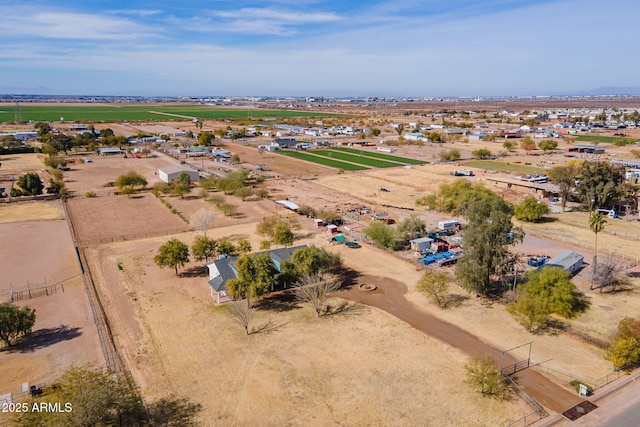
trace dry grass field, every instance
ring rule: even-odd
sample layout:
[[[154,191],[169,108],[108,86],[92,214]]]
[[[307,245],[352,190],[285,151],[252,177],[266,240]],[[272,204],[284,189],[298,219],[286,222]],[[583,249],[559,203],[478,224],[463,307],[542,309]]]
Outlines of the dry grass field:
[[[129,197],[123,195],[92,198],[75,198],[70,200],[68,204],[76,229],[78,239],[84,244],[93,244],[103,242],[132,239],[188,230],[190,226],[163,205],[158,198],[149,193],[145,193]]]
[[[62,218],[62,210],[59,201],[47,202],[37,201],[39,202],[24,202],[12,204],[0,204],[0,223],[10,223],[24,221],[31,221],[38,220],[42,221],[53,220],[58,220]]]
[[[11,173],[23,174],[24,173],[44,170],[45,168],[42,162],[43,154],[34,153],[32,154],[20,154],[0,155],[0,162],[2,165],[0,168],[0,175]]]
[[[321,425],[337,423],[349,425],[497,425],[525,414],[528,410],[519,400],[504,403],[482,399],[465,385],[463,368],[466,358],[462,353],[429,337],[378,309],[356,306],[338,315],[317,319],[309,308],[300,306],[257,310],[252,324],[264,331],[247,336],[228,314],[228,306],[215,307],[206,296],[208,286],[204,277],[184,277],[177,281],[172,270],[158,270],[151,259],[162,238],[143,241],[118,243],[88,249],[91,262],[99,264],[95,271],[114,323],[117,339],[126,350],[138,380],[147,395],[157,397],[170,392],[203,404],[202,425]],[[255,246],[254,223],[211,230],[212,237],[248,236]],[[319,234],[312,241],[321,245],[325,235]],[[194,237],[191,233],[178,236],[186,242]],[[117,262],[123,263],[124,271],[117,270]],[[352,252],[359,258],[369,253]]]

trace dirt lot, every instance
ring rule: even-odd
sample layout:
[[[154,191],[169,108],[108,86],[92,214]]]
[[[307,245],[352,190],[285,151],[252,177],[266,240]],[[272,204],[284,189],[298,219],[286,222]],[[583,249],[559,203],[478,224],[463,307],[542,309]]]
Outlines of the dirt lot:
[[[25,213],[29,215],[25,221],[7,222],[0,223],[0,233],[2,240],[0,247],[0,258],[3,264],[1,289],[8,288],[9,284],[26,286],[27,282],[43,282],[45,276],[50,283],[55,278],[64,279],[74,276],[80,273],[66,222],[63,218],[59,201],[50,202],[32,202],[25,204],[11,204],[0,207],[0,216],[6,213],[8,218],[15,218],[17,213]],[[44,214],[42,220],[36,220],[39,207],[45,207],[40,211]]]
[[[105,187],[108,182],[114,183],[121,174],[131,171],[135,171],[141,174],[148,182],[149,187],[160,181],[157,175],[158,169],[171,165],[179,165],[178,161],[166,155],[155,153],[157,158],[139,158],[129,157],[125,159],[121,156],[99,156],[95,155],[74,157],[77,161],[68,165],[72,170],[64,173],[64,180],[67,188],[71,194],[83,196],[88,190],[95,191],[99,196],[112,193],[118,187]],[[92,159],[91,163],[82,163],[82,157]]]
[[[206,278],[184,277],[177,281],[172,270],[159,270],[151,259],[162,239],[151,239],[146,241],[126,242],[89,248],[90,263],[98,265],[98,282],[113,316],[117,338],[128,352],[127,358],[134,363],[137,379],[147,395],[157,397],[169,390],[203,404],[202,424],[209,425],[250,424],[259,418],[264,425],[288,425],[324,424],[328,420],[350,425],[415,425],[419,424],[456,425],[496,425],[523,415],[527,410],[521,402],[501,403],[480,398],[464,385],[464,355],[457,350],[430,338],[400,321],[376,309],[357,306],[335,316],[317,320],[310,309],[292,305],[278,305],[257,310],[253,324],[265,330],[247,337],[228,315],[228,306],[214,308],[207,296]],[[254,223],[216,229],[210,232],[215,239],[224,236],[247,236],[257,246]],[[318,234],[313,241],[321,245],[326,236]],[[123,262],[124,272],[117,269],[117,262]],[[193,234],[180,237],[189,242]],[[356,251],[352,256],[365,255]]]
[[[156,235],[176,233],[190,229],[189,225],[163,205],[156,197],[149,193],[145,193],[129,197],[123,195],[92,198],[76,198],[70,199],[68,205],[75,224],[78,239],[84,244],[92,244],[109,241],[128,240]]]
[[[27,305],[36,309],[36,323],[31,337],[25,342],[9,349],[0,349],[0,394],[8,392],[20,394],[22,383],[37,384],[50,382],[71,365],[91,362],[102,363],[102,356],[96,330],[80,275],[80,271],[73,248],[66,222],[61,220],[60,202],[36,203],[3,205],[0,216],[4,218],[14,218],[19,215],[25,215],[26,221],[0,223],[2,242],[0,249],[0,259],[2,263],[2,282],[0,288],[3,302],[7,296],[9,284],[13,285],[15,294],[27,288],[27,280],[32,290],[39,291],[46,277],[47,285],[58,284],[57,292],[51,295],[17,301],[18,305]],[[39,211],[43,217],[38,218]]]

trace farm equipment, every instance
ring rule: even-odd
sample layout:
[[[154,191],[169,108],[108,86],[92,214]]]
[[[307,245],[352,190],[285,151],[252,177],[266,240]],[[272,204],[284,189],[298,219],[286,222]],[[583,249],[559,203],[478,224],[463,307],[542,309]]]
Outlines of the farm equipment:
[[[426,256],[418,259],[419,263],[426,266],[435,263],[440,266],[445,265],[453,264],[457,261],[457,254],[448,251],[444,252],[432,254]],[[456,259],[456,261],[451,260]]]

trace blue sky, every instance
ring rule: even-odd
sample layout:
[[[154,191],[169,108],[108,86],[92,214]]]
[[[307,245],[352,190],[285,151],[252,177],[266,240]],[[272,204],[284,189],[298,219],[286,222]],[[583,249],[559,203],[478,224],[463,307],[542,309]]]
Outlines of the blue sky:
[[[579,92],[604,86],[639,87],[640,62],[637,45],[640,36],[638,21],[639,6],[636,0],[609,2],[589,0],[408,0],[364,1],[282,0],[258,2],[250,1],[141,0],[57,1],[0,1],[0,93],[27,93],[120,95],[219,96],[231,95],[294,96],[450,96],[539,95]]]

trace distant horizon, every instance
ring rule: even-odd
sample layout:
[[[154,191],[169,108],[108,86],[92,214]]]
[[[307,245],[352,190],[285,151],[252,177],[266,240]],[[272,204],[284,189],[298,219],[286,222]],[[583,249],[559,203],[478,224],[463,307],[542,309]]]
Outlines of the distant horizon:
[[[618,88],[625,90],[619,91],[605,92],[601,88],[573,93],[540,94],[512,95],[435,95],[342,95],[334,96],[309,94],[297,95],[286,94],[278,95],[241,94],[178,95],[160,94],[162,93],[148,95],[144,94],[89,94],[71,93],[67,94],[57,93],[36,93],[4,92],[0,87],[0,97],[24,97],[45,98],[49,97],[58,98],[161,98],[178,99],[185,98],[202,100],[209,99],[263,99],[267,100],[284,99],[299,99],[314,98],[317,103],[323,98],[332,100],[341,99],[365,99],[374,98],[379,100],[390,99],[401,99],[422,100],[426,101],[444,99],[465,99],[482,101],[483,99],[544,98],[623,97],[640,97],[640,88]]]
[[[258,2],[254,0],[187,0],[173,4],[143,0],[98,0],[90,2],[75,0],[28,0],[20,3],[0,0],[3,19],[0,23],[0,65],[3,71],[0,92],[56,94],[74,96],[193,96],[201,93],[286,94],[290,96],[361,97],[495,97],[576,94],[589,88],[636,87],[640,58],[629,48],[640,35],[635,16],[636,2],[622,0],[608,7],[594,0],[455,0],[444,1],[280,0]]]

